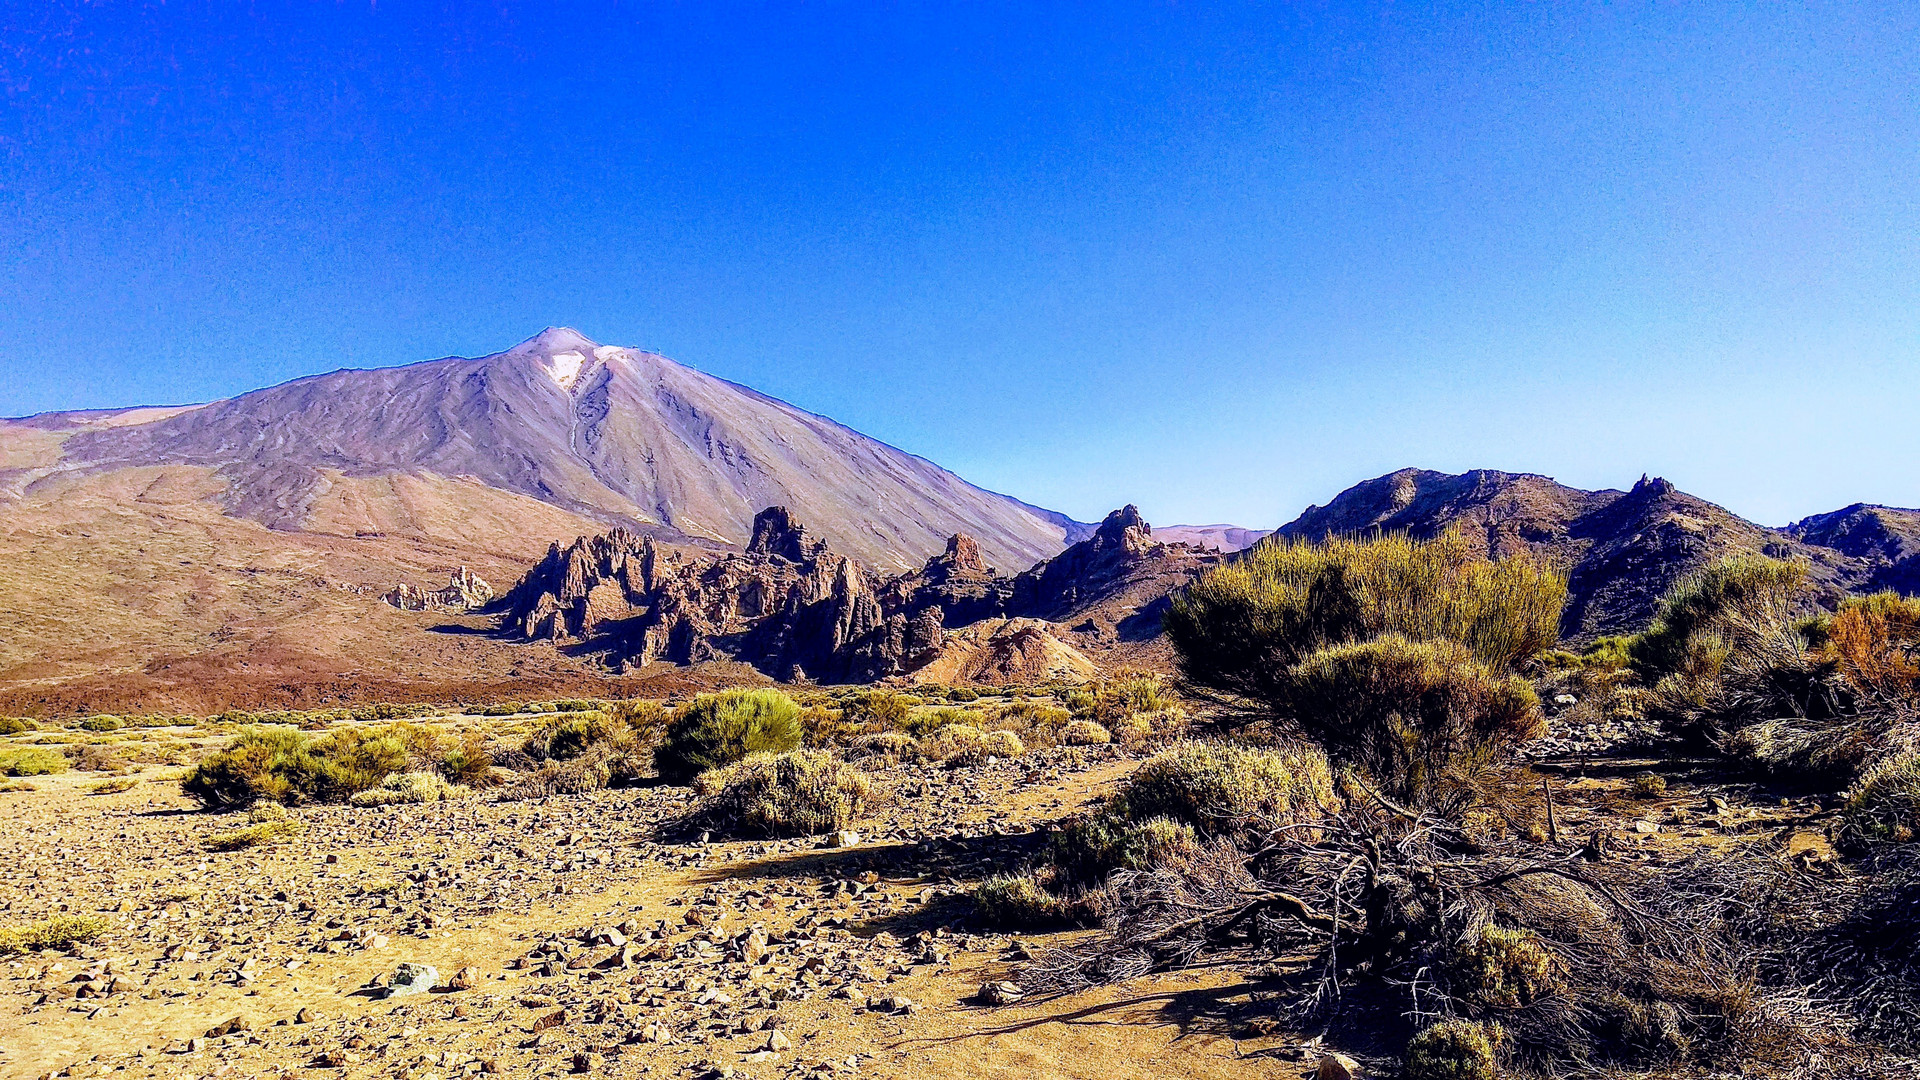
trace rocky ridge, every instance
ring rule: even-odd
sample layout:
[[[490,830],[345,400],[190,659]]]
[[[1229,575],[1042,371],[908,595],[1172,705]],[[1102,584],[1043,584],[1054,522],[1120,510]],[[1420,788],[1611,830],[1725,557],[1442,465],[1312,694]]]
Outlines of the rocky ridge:
[[[986,563],[975,539],[963,533],[949,537],[945,550],[911,572],[885,577],[828,547],[779,506],[757,515],[746,551],[718,553],[682,548],[624,530],[557,544],[504,599],[503,630],[520,639],[576,643],[624,670],[661,660],[684,664],[720,659],[741,660],[776,678],[861,683],[933,669],[943,678],[985,683],[1089,678],[1099,667],[1080,650],[1129,635],[1146,639],[1158,633],[1158,611],[1171,591],[1220,558],[1188,545],[1159,543],[1133,506],[1112,513],[1089,538],[1020,574],[1005,577]]]

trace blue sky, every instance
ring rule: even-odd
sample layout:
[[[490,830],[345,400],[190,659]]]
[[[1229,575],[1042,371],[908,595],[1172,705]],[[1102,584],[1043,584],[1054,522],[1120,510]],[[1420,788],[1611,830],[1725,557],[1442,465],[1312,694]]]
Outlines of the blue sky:
[[[1543,472],[1580,487],[1625,486],[1647,471],[1772,525],[1858,500],[1920,506],[1920,24],[1915,5],[965,4],[362,4],[11,4],[0,13],[0,414],[217,398],[312,372],[498,351],[550,324],[649,349],[784,398],[940,462],[978,483],[1088,519],[1131,500],[1152,520],[1275,525],[1354,482],[1405,465]]]

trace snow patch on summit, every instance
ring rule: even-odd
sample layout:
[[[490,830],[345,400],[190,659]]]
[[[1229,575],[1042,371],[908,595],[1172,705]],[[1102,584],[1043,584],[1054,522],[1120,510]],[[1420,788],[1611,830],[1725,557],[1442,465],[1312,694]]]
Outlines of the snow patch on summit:
[[[574,351],[551,354],[546,371],[561,388],[570,390],[578,377],[586,359],[583,353]]]

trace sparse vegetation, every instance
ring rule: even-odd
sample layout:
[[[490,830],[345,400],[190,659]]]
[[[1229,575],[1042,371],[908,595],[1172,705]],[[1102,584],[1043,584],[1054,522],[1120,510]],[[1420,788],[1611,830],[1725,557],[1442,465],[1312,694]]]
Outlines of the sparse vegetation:
[[[0,747],[0,773],[10,777],[26,777],[57,774],[66,772],[70,765],[62,754],[36,747]]]
[[[427,803],[467,797],[472,794],[471,789],[462,785],[450,783],[437,772],[420,771],[391,774],[378,786],[353,794],[348,801],[356,807]]]
[[[261,799],[290,805],[305,802],[337,802],[379,785],[389,776],[406,768],[415,750],[431,751],[431,741],[402,724],[382,727],[339,729],[317,739],[295,728],[272,726],[245,729],[224,749],[201,763],[182,781],[184,790],[210,808],[248,806]]]
[[[0,955],[17,953],[34,950],[66,949],[75,945],[93,941],[106,931],[107,925],[104,920],[92,916],[60,915],[31,923],[0,928]]]

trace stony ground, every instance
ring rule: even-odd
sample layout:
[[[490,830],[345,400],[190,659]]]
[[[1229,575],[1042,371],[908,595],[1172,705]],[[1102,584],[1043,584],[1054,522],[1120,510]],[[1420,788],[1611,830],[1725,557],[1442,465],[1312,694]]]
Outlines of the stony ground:
[[[706,1076],[1299,1077],[1319,1054],[1298,1035],[1258,1035],[1257,976],[1222,966],[1066,998],[985,1007],[974,995],[1044,941],[996,934],[974,924],[964,888],[1036,848],[1048,825],[1106,790],[1137,763],[1117,748],[1063,749],[966,769],[894,764],[875,769],[883,801],[852,847],[824,848],[816,841],[712,842],[666,829],[690,804],[685,788],[653,787],[526,801],[469,800],[388,808],[315,807],[297,811],[301,834],[268,847],[215,854],[205,840],[245,824],[243,814],[206,814],[179,793],[177,768],[148,767],[128,791],[92,795],[100,776],[81,772],[32,779],[35,790],[2,794],[0,923],[15,924],[62,913],[103,915],[112,928],[90,946],[7,958],[0,990],[0,1076],[314,1077],[519,1075]],[[1557,795],[1556,825],[1572,838],[1603,830],[1623,858],[1667,859],[1685,845],[1765,832],[1814,863],[1827,857],[1813,803],[1753,790],[1706,788],[1679,778],[1664,795],[1635,798],[1625,790],[1644,762],[1544,766]],[[388,993],[400,964],[433,966],[417,993]]]

